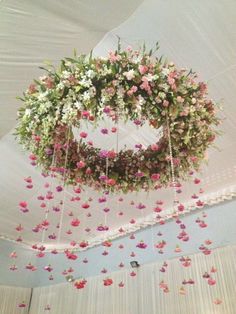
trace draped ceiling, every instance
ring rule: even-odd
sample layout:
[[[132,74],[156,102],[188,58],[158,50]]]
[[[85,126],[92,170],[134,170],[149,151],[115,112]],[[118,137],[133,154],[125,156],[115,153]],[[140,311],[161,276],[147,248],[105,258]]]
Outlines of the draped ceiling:
[[[46,1],[28,0],[21,1],[13,0],[1,0],[0,5],[0,150],[0,206],[1,236],[10,239],[16,239],[15,226],[21,221],[25,228],[24,242],[29,245],[40,239],[39,235],[32,233],[31,228],[44,218],[44,212],[37,208],[33,198],[42,192],[42,179],[39,171],[28,164],[27,157],[15,141],[12,132],[16,123],[16,115],[19,104],[15,99],[29,84],[33,78],[42,74],[38,68],[47,59],[56,65],[62,57],[72,55],[74,47],[80,53],[87,53],[93,48],[96,55],[104,55],[111,49],[116,49],[118,35],[121,39],[122,46],[130,45],[137,47],[145,41],[147,47],[152,47],[157,40],[161,47],[159,53],[174,61],[180,67],[191,68],[199,74],[200,78],[208,82],[210,95],[216,100],[222,102],[224,110],[220,115],[224,118],[222,126],[223,135],[217,141],[218,150],[208,151],[209,165],[204,167],[200,176],[207,194],[203,198],[210,204],[218,200],[233,196],[236,190],[236,111],[235,107],[236,91],[236,35],[235,31],[236,9],[236,2],[232,0],[223,1],[219,0],[183,0],[179,1],[167,0],[131,0],[127,1],[85,0],[50,0]],[[111,236],[116,236],[118,229],[122,226],[127,227],[131,218],[138,220],[137,227],[145,226],[152,218],[152,210],[156,200],[161,199],[167,200],[164,208],[169,211],[172,201],[172,190],[159,190],[148,194],[143,193],[126,196],[121,208],[115,196],[109,198],[109,205],[113,210],[108,220]],[[89,239],[95,243],[100,242],[95,231],[97,224],[104,221],[102,206],[94,204],[91,209],[93,215],[88,222],[83,214],[82,224],[92,230],[89,234],[82,230],[77,240]],[[124,126],[119,140],[122,145],[131,143],[141,139],[143,145],[150,144],[153,136],[149,128],[143,128],[139,135],[128,126]],[[22,200],[28,201],[32,209],[25,221],[16,205]],[[188,203],[195,187],[189,184],[183,190],[182,201]],[[23,177],[32,176],[35,187],[33,191],[24,190]],[[129,205],[133,199],[142,201],[147,207],[141,212]],[[63,228],[60,247],[67,246],[68,239]],[[98,198],[98,194],[86,189],[86,197]],[[103,147],[105,139],[96,137],[96,145]],[[68,210],[78,210],[78,205],[70,205]],[[56,224],[59,219],[54,215],[49,218]],[[68,222],[70,218],[65,214],[64,223]],[[126,215],[118,216],[122,208]],[[46,244],[51,245],[50,241],[46,238]],[[70,193],[68,189],[67,194],[69,201]]]

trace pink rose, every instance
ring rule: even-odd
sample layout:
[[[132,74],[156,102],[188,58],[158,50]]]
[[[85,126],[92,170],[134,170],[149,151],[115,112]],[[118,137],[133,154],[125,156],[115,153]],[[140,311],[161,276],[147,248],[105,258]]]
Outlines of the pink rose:
[[[161,174],[155,173],[151,175],[151,179],[152,181],[156,181],[160,179],[160,175]]]
[[[152,144],[151,147],[152,152],[153,151],[157,151],[159,148],[160,147],[156,144]]]
[[[33,93],[37,92],[37,89],[35,84],[31,84],[28,89],[28,93],[31,94],[35,94]]]
[[[116,180],[114,179],[109,179],[106,181],[107,185],[112,186],[114,186],[116,184]]]
[[[112,158],[112,159],[116,157],[116,152],[112,150],[110,151],[108,151],[107,156],[108,158]]]
[[[138,68],[141,75],[145,74],[148,70],[148,67],[145,65],[140,65],[139,68]]]
[[[86,118],[85,119],[89,118],[90,114],[88,111],[83,111],[82,114],[82,118]]]
[[[81,169],[85,167],[86,164],[84,163],[86,162],[81,161],[77,162],[76,166],[77,164],[77,168]]]
[[[88,134],[85,132],[81,132],[80,135],[81,138],[86,138]]]

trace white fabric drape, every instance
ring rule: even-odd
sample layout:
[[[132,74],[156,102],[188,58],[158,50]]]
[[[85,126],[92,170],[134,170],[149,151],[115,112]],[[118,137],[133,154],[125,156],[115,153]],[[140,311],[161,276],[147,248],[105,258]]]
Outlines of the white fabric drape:
[[[17,314],[19,313],[24,314],[28,313],[28,307],[30,299],[31,293],[31,288],[12,287],[6,286],[0,286],[0,314]],[[25,302],[26,306],[25,308],[19,308],[18,305],[23,302]]]
[[[112,286],[107,287],[103,286],[103,278],[108,276],[99,276],[88,279],[87,286],[82,290],[77,290],[69,284],[62,284],[46,287],[34,288],[31,306],[30,314],[39,314],[44,313],[45,307],[48,303],[51,308],[50,314],[143,314],[218,314],[236,314],[236,308],[235,290],[236,280],[236,265],[235,261],[236,253],[236,246],[229,246],[214,250],[210,256],[206,256],[202,254],[191,255],[192,263],[190,267],[182,267],[178,258],[168,261],[168,270],[164,273],[160,272],[161,263],[150,264],[142,266],[138,269],[136,277],[129,277],[130,270],[113,273],[110,276],[114,282]],[[195,285],[185,285],[186,295],[179,294],[183,279],[189,280],[190,278],[195,281]],[[206,271],[216,280],[215,286],[209,286],[206,279],[201,277]],[[159,283],[163,280],[169,285],[169,293],[164,293],[159,287]],[[209,273],[213,265],[217,269],[217,273]],[[216,305],[214,302],[217,298],[222,300],[222,304]],[[123,288],[118,287],[120,280],[126,284]]]

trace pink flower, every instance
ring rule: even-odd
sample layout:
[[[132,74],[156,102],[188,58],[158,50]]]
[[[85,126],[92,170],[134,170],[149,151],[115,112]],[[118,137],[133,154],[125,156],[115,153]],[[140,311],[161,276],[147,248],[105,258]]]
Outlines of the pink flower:
[[[45,84],[48,89],[52,89],[53,88],[55,84],[54,85],[54,81],[51,77],[47,77],[44,81]]]
[[[37,160],[37,158],[34,154],[30,154],[29,157],[29,159],[33,161]]]
[[[76,227],[80,225],[80,220],[76,218],[71,221],[71,226]]]
[[[196,178],[194,180],[194,184],[198,184],[202,181],[200,179]]]
[[[106,184],[110,186],[114,186],[116,184],[116,180],[111,178],[111,179],[106,180]]]
[[[204,228],[208,227],[207,226],[207,224],[203,221],[202,220],[199,224],[199,227]]]
[[[21,232],[23,229],[22,225],[20,223],[15,229],[16,231]]]
[[[80,242],[79,246],[82,248],[86,248],[88,246],[88,242],[87,241],[84,241]]]
[[[106,93],[111,96],[113,96],[115,93],[115,89],[113,87],[110,87],[106,88]]]
[[[109,54],[108,58],[111,63],[115,63],[115,62],[120,60],[121,58],[121,56],[116,54],[116,52],[110,51],[109,50]]]
[[[113,280],[109,278],[108,278],[104,280],[103,281],[104,286],[109,286],[113,284]]]
[[[107,135],[108,133],[108,129],[106,128],[102,128],[101,131],[102,134]]]
[[[169,101],[165,100],[163,102],[163,106],[166,107],[170,106],[169,105]]]
[[[144,176],[145,176],[143,172],[138,172],[134,175],[139,178],[140,178]]]
[[[33,94],[37,92],[37,89],[35,84],[30,84],[29,89],[28,87],[28,92],[29,94]]]
[[[81,132],[80,135],[81,138],[86,138],[88,134],[85,132]]]
[[[81,205],[82,207],[82,208],[86,209],[90,207],[91,206],[87,203],[85,203]]]
[[[66,250],[65,253],[68,259],[73,260],[75,260],[79,257],[77,255],[73,253],[68,250]]]
[[[189,158],[191,159],[190,160],[194,163],[198,161],[198,157],[194,156],[193,156]]]
[[[159,150],[159,146],[156,144],[152,144],[151,146],[151,150],[154,151],[158,151]]]
[[[111,131],[112,133],[116,133],[117,132],[117,128],[116,127],[112,127]]]
[[[83,111],[81,114],[82,118],[86,119],[89,118],[90,114],[88,111]]]
[[[147,247],[147,243],[146,245],[143,241],[141,241],[135,246],[141,249],[145,249]]]
[[[111,247],[112,246],[112,242],[110,241],[105,241],[101,244],[106,247]]]
[[[85,286],[87,282],[84,278],[83,280],[76,281],[74,284],[74,287],[77,289],[83,289]]]
[[[17,253],[15,251],[10,254],[10,258],[17,258]]]
[[[45,270],[49,272],[50,272],[54,269],[50,266],[52,265],[47,265],[49,266],[45,266],[44,269]]]
[[[138,89],[138,87],[136,86],[132,86],[130,90],[127,91],[127,95],[130,96],[132,96]]]
[[[81,189],[78,187],[74,189],[74,191],[76,194],[80,194],[81,193]]]
[[[145,77],[142,77],[142,84],[140,86],[141,89],[146,91],[149,95],[152,93],[151,90],[151,88],[148,81],[147,77],[143,76]]]
[[[138,68],[141,75],[145,74],[148,70],[148,67],[145,65],[140,65]]]
[[[117,153],[113,150],[107,152],[107,157],[113,159],[115,158],[117,154],[115,154]]]
[[[185,208],[183,204],[179,204],[178,207],[178,211],[182,212],[182,210],[183,212]]]
[[[216,299],[212,302],[217,305],[220,305],[222,302],[222,300],[221,300],[217,298],[218,299]]]
[[[156,181],[160,179],[160,175],[161,174],[155,173],[151,175],[151,179],[152,181]]]
[[[56,189],[57,192],[59,192],[63,191],[63,187],[61,186],[57,186]]]
[[[216,280],[215,280],[211,278],[208,279],[208,284],[211,285],[211,286],[216,284]]]
[[[24,302],[21,303],[17,305],[19,306],[17,307],[21,308],[25,308],[26,307],[26,303]]]
[[[103,112],[109,114],[111,110],[109,106],[106,106],[103,110]]]
[[[85,165],[86,165],[84,161],[79,161],[79,163],[78,161],[76,165],[77,167],[77,168],[81,169],[85,167]]]
[[[180,247],[179,247],[177,244],[175,249],[174,252],[179,253],[182,251]]]

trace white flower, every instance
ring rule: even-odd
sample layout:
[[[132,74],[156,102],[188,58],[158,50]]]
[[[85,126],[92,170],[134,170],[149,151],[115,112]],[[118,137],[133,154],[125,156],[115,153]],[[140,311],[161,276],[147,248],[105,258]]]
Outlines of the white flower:
[[[91,70],[86,71],[88,72],[86,73],[89,78],[94,78],[95,74],[95,72],[94,71],[90,69]]]
[[[138,97],[138,106],[142,106],[145,102],[145,100],[140,94]]]
[[[86,101],[90,99],[90,93],[87,91],[86,90],[83,94],[83,100]]]
[[[142,59],[142,56],[140,55],[136,56],[134,56],[132,60],[135,64],[140,63]]]
[[[39,101],[43,101],[46,100],[46,95],[47,97],[48,93],[47,91],[43,93],[41,93],[38,95],[38,99]]]
[[[130,71],[126,72],[124,72],[124,76],[128,79],[126,80],[132,80],[135,76],[135,72],[132,68]]]
[[[84,87],[89,87],[93,84],[92,83],[91,79],[89,79],[85,76],[84,75],[80,81],[80,85],[82,85]]]
[[[41,81],[44,81],[47,77],[48,76],[43,76],[39,77],[40,82]]]
[[[61,82],[59,84],[58,82],[57,89],[58,90],[59,90],[63,89],[65,85],[63,84],[65,83]]]
[[[71,75],[71,73],[67,71],[63,71],[62,73],[62,77],[66,79],[68,79]]]
[[[77,109],[81,109],[82,107],[82,103],[80,101],[76,101],[75,104],[74,104]]]
[[[168,76],[169,72],[170,74],[170,69],[166,68],[162,68],[162,73],[166,76]]]
[[[25,111],[25,115],[23,116],[27,117],[30,116],[31,112],[31,109],[27,108]]]

